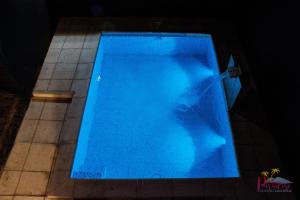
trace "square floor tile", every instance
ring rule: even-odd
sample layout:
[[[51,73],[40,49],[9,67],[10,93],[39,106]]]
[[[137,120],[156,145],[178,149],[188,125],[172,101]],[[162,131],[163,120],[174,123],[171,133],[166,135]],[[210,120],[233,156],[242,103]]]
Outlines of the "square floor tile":
[[[49,173],[45,172],[22,172],[19,184],[18,185],[16,193],[18,195],[43,195],[45,194],[49,176]]]
[[[89,80],[75,80],[72,82],[72,86],[71,90],[75,91],[74,97],[85,97],[87,94],[87,92],[89,84]]]
[[[31,101],[25,115],[25,119],[39,119],[43,108],[44,104],[43,102],[37,102]]]
[[[69,35],[66,37],[65,44],[64,42],[63,48],[82,48],[83,46],[85,35],[83,34],[80,34],[76,35]]]
[[[16,189],[20,176],[21,172],[17,171],[3,171],[0,178],[0,195],[13,195]]]
[[[46,80],[44,79],[42,80],[38,79],[35,85],[34,90],[34,91],[47,90],[50,80]]]
[[[47,53],[46,57],[44,61],[44,63],[55,63],[57,62],[60,55],[61,50],[59,49],[54,49],[50,48]]]
[[[31,142],[37,126],[38,122],[38,120],[36,120],[24,119],[20,127],[16,137],[16,142]]]
[[[96,49],[82,49],[82,50],[79,61],[81,63],[89,63],[94,62],[96,53]]]
[[[68,119],[64,122],[61,134],[60,135],[60,143],[76,143],[78,134],[79,134],[80,120],[80,118],[66,118]]]
[[[83,106],[85,99],[83,98],[73,98],[71,104],[69,104],[67,112],[67,117],[70,118],[77,118],[81,117],[83,110]]]
[[[30,146],[31,143],[15,143],[11,151],[8,159],[6,162],[5,169],[10,170],[22,170],[24,164],[26,159],[26,157],[28,153]]]
[[[99,41],[100,37],[100,34],[98,33],[88,33],[85,38],[85,40],[83,48],[95,48],[95,50],[98,46]]]
[[[93,63],[80,63],[82,64],[78,64],[75,75],[75,79],[89,79],[90,77],[93,65]]]
[[[25,163],[24,170],[27,171],[50,171],[53,161],[55,153],[56,147],[55,145],[49,144],[42,144],[32,143],[29,152],[27,159]]]
[[[51,80],[49,84],[48,90],[51,91],[66,91],[70,90],[71,86],[72,80]]]
[[[67,104],[65,103],[45,103],[45,104],[41,117],[41,119],[46,120],[63,120],[64,118],[65,113],[67,108]]]
[[[33,142],[40,143],[57,143],[61,129],[62,125],[62,121],[46,121],[40,120],[33,140]]]
[[[51,77],[55,67],[55,64],[53,63],[44,63],[41,69],[38,79],[51,79]]]
[[[72,63],[57,63],[53,74],[52,79],[72,79],[74,75],[76,69],[76,65],[78,64]]]
[[[75,144],[61,144],[58,149],[58,153],[56,158],[54,170],[71,170],[72,164],[73,159],[75,150]]]
[[[62,48],[65,40],[66,38],[66,36],[64,35],[55,34],[52,39],[51,44],[50,42],[50,47],[48,48]]]
[[[58,62],[65,63],[78,63],[81,50],[82,49],[62,49],[62,53],[61,51]]]
[[[47,190],[47,195],[50,196],[61,196],[66,197],[70,196],[72,197],[74,186],[74,180],[70,179],[69,176],[69,172],[67,171],[53,171],[53,172],[50,177],[50,179]]]

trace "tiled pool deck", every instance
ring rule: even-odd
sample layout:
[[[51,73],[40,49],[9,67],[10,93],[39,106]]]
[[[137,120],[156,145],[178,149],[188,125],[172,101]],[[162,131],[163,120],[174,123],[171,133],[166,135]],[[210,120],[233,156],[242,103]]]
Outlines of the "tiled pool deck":
[[[98,198],[102,199],[119,198],[127,199],[144,198],[161,198],[168,199],[194,197],[201,199],[205,197],[233,200],[262,200],[281,199],[290,200],[295,199],[292,193],[260,193],[256,192],[257,177],[261,171],[276,167],[280,168],[284,178],[284,172],[273,139],[269,133],[235,113],[231,113],[231,117],[241,176],[241,180],[230,184],[220,182],[192,180],[188,181],[159,181],[155,180],[141,181],[83,181],[70,179],[69,175],[76,143],[77,135],[90,76],[98,43],[98,39],[103,28],[112,28],[110,24],[94,20],[75,18],[69,18],[61,21],[53,38],[34,90],[53,90],[68,91],[72,90],[76,92],[71,103],[31,102],[25,116],[16,138],[15,143],[0,178],[0,200],[28,200]]]

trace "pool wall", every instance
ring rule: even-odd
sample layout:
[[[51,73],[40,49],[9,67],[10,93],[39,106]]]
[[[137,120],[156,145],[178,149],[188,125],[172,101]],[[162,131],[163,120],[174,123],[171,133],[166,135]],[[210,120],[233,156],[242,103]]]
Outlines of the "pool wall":
[[[213,74],[220,74],[212,39],[210,35],[206,34],[193,34],[171,33],[120,33],[104,32],[100,40],[100,44],[98,48],[98,52],[96,57],[95,66],[101,66],[104,54],[108,55],[112,54],[127,55],[138,55],[142,54],[147,56],[156,55],[162,55],[183,56],[188,55],[205,57],[207,64],[211,69]],[[230,178],[239,177],[232,137],[229,119],[227,112],[226,100],[222,81],[219,81],[215,84],[213,84],[212,89],[204,95],[213,95],[217,96],[217,101],[209,102],[207,103],[211,105],[203,110],[200,109],[200,112],[206,113],[213,112],[217,116],[217,121],[213,120],[211,123],[219,123],[217,124],[211,124],[211,126],[222,127],[222,130],[216,130],[223,137],[227,145],[223,145],[221,153],[223,169],[222,176]],[[101,67],[94,67],[89,88],[89,93],[86,102],[87,102],[81,124],[80,132],[74,162],[72,170],[71,177],[76,178],[98,179],[101,175],[101,171],[98,176],[96,171],[95,173],[81,171],[78,167],[82,165],[85,161],[87,154],[89,136],[93,120],[91,115],[94,111],[95,100],[98,92],[98,86],[97,82],[101,77]],[[217,136],[216,138],[212,138],[211,146],[216,145],[221,141]],[[164,48],[160,48],[162,37],[164,40]],[[197,38],[197,42],[194,42],[193,38]],[[201,177],[205,179],[210,177]],[[215,91],[222,91],[216,93]]]

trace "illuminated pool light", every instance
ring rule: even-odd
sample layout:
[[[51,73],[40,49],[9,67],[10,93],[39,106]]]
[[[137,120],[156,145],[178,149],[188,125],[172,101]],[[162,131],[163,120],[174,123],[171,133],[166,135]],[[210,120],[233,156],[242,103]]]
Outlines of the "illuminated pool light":
[[[71,173],[71,177],[77,179],[146,179],[169,178],[222,178],[239,176],[232,141],[231,131],[227,113],[222,82],[216,81],[203,95],[203,90],[220,75],[217,64],[211,37],[209,35],[195,34],[139,33],[102,33],[100,41],[81,124],[75,156]]]

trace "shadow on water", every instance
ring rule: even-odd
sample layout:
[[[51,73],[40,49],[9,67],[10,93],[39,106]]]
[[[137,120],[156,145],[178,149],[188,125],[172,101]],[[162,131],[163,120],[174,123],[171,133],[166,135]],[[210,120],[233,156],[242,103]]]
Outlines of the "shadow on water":
[[[227,143],[221,134],[222,129],[221,124],[222,126],[221,118],[218,113],[218,108],[219,106],[215,99],[219,95],[215,94],[218,92],[218,84],[214,83],[220,80],[210,67],[208,60],[205,54],[205,50],[204,48],[196,53],[190,52],[193,56],[186,57],[183,55],[175,55],[174,59],[178,64],[183,72],[187,74],[191,82],[191,86],[189,88],[178,100],[174,113],[178,120],[180,125],[184,127],[190,135],[196,148],[195,156],[196,155],[192,170],[191,168],[188,174],[198,174],[201,172],[200,176],[207,177],[223,176],[222,161],[221,146]],[[176,40],[174,52],[182,52],[183,45],[179,41],[181,40]]]

